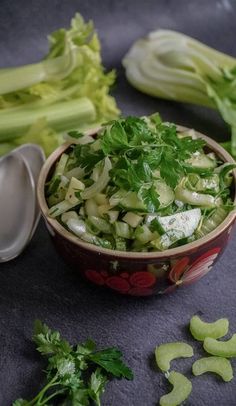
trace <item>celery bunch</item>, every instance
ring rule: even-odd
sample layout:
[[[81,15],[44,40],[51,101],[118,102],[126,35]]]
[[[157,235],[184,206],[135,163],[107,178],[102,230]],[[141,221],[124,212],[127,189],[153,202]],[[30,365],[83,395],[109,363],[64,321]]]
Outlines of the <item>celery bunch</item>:
[[[71,22],[71,26],[68,30],[60,29],[49,36],[49,52],[45,59],[38,63],[14,68],[0,69],[0,155],[6,153],[12,148],[22,143],[29,142],[35,142],[42,145],[47,155],[63,141],[62,132],[74,129],[84,130],[89,127],[95,127],[102,122],[117,117],[119,113],[114,98],[109,95],[109,90],[115,79],[114,71],[105,74],[101,61],[100,42],[91,22],[85,23],[81,15],[77,13]]]
[[[150,95],[172,100],[197,104],[218,109],[222,117],[231,128],[232,136],[231,143],[227,142],[224,146],[229,149],[232,155],[236,156],[236,59],[213,49],[192,38],[177,32],[166,30],[158,30],[151,33],[146,37],[135,42],[122,61],[126,69],[126,75],[131,84],[140,90]]]

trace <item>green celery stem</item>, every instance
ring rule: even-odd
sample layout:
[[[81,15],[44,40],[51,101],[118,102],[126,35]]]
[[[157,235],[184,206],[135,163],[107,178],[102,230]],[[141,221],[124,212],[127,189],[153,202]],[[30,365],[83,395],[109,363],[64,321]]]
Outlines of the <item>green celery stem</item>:
[[[11,113],[6,112],[1,114],[0,125],[0,142],[8,142],[17,137],[24,135],[25,133],[34,122],[41,118],[46,118],[48,125],[58,132],[67,131],[71,129],[78,128],[81,124],[88,123],[92,123],[96,118],[96,111],[92,102],[87,98],[82,98],[66,101],[65,101],[35,109],[28,107],[26,107],[19,112]]]

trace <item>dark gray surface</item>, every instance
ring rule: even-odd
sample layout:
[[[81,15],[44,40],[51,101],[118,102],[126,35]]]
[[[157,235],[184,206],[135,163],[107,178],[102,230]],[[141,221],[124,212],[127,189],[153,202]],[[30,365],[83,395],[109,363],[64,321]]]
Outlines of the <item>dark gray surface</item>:
[[[235,294],[236,290],[235,271],[236,261],[235,256],[236,234],[231,241],[225,253],[211,273],[195,285],[164,297],[142,298],[129,298],[102,291],[86,283],[70,271],[69,267],[63,262],[55,251],[42,223],[26,252],[16,260],[0,266],[0,406],[8,406],[18,397],[32,398],[42,382],[42,369],[44,365],[31,342],[32,325],[35,318],[41,318],[53,328],[58,329],[73,343],[91,336],[101,347],[116,345],[122,349],[129,364],[134,369],[135,377],[134,382],[116,381],[110,383],[103,398],[103,406],[153,406],[168,388],[162,375],[156,371],[153,354],[156,345],[166,341],[185,340],[193,344],[196,350],[196,358],[201,355],[200,346],[191,339],[186,327],[191,316],[195,313],[201,314],[210,321],[222,316],[230,318],[230,334],[236,330]],[[217,139],[224,139],[227,131],[217,114],[205,109],[180,105],[150,98],[132,89],[126,81],[120,63],[121,58],[135,39],[156,27],[176,29],[191,35],[225,52],[235,54],[235,29],[236,3],[230,0],[192,1],[159,1],[155,0],[119,1],[59,1],[51,0],[19,1],[1,0],[0,9],[0,66],[11,66],[37,61],[47,50],[46,35],[55,29],[67,25],[75,11],[79,11],[87,18],[93,18],[101,38],[105,66],[117,68],[118,78],[115,93],[118,103],[124,114],[147,114],[159,110],[165,119],[194,127]],[[226,384],[212,374],[193,379],[193,391],[185,406],[236,406],[236,380]],[[191,360],[175,362],[174,366],[190,376]]]

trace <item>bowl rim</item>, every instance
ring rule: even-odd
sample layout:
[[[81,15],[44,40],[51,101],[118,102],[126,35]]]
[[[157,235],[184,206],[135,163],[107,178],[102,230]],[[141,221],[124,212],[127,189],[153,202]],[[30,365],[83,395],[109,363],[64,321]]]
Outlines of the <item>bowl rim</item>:
[[[151,259],[162,259],[168,257],[174,257],[182,254],[186,255],[187,253],[202,247],[207,243],[210,243],[234,223],[236,216],[236,209],[231,211],[220,225],[214,230],[205,236],[193,242],[163,251],[149,252],[143,252],[121,251],[104,248],[82,241],[81,239],[65,229],[57,220],[48,216],[48,207],[44,193],[45,185],[50,169],[58,159],[62,153],[66,151],[74,142],[66,142],[60,146],[48,157],[43,166],[40,173],[37,186],[37,196],[40,209],[44,218],[51,228],[61,236],[68,240],[80,248],[91,251],[100,255],[102,254],[109,257],[114,257],[133,260],[142,259],[146,260]],[[194,134],[199,138],[205,139],[206,143],[224,162],[235,163],[235,162],[231,155],[225,150],[215,141],[209,137],[195,130],[194,129]],[[185,132],[192,130],[186,126],[176,125],[178,131]],[[236,169],[232,171],[234,180],[235,188],[234,204],[236,205]],[[95,136],[99,128],[85,131],[85,134]]]

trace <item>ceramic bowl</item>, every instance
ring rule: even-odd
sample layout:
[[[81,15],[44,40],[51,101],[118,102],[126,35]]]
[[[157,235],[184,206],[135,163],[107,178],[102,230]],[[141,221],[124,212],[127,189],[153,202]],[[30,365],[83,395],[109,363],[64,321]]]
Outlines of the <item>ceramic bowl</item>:
[[[226,247],[235,219],[235,211],[230,212],[226,218],[215,230],[204,237],[194,242],[162,252],[141,253],[137,252],[126,252],[106,249],[84,242],[68,231],[55,219],[48,217],[48,208],[44,193],[45,185],[62,153],[71,146],[67,143],[56,149],[46,161],[41,171],[38,184],[38,200],[47,228],[60,255],[88,280],[102,287],[107,287],[119,293],[137,296],[146,296],[171,292],[177,288],[188,285],[198,280],[209,272]],[[217,143],[208,137],[196,132],[197,136],[205,140],[208,148],[214,152],[225,162],[235,163],[233,158]],[[232,197],[236,204],[235,188],[236,180],[236,171],[233,172]],[[187,129],[183,127],[177,127],[182,131]]]

